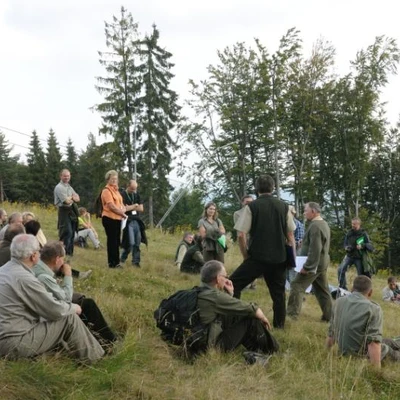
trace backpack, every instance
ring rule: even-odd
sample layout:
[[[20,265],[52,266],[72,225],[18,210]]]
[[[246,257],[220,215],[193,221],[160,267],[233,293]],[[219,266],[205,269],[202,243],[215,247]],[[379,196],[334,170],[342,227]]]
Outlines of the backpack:
[[[101,196],[104,189],[109,189],[105,187],[105,188],[102,189],[96,198],[94,204],[94,213],[96,216],[96,218],[101,218],[102,216],[103,209],[103,205]]]
[[[162,300],[159,306],[154,312],[154,317],[156,321],[156,325],[161,331],[161,338],[167,342],[174,345],[180,346],[184,349],[186,353],[194,354],[205,350],[207,346],[208,329],[208,325],[202,324],[200,319],[199,310],[197,305],[198,293],[209,288],[203,287],[195,287],[188,290],[180,290],[168,298]]]

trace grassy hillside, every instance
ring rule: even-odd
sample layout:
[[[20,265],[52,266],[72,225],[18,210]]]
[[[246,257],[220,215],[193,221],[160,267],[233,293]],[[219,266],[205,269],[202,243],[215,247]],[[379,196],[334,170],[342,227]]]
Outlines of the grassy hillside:
[[[91,367],[81,367],[62,355],[46,355],[34,361],[11,362],[0,360],[0,399],[119,399],[279,399],[397,399],[400,395],[400,365],[388,361],[379,372],[372,370],[364,359],[338,358],[335,352],[330,353],[323,347],[328,324],[320,322],[320,311],[313,295],[306,296],[301,316],[297,322],[288,321],[285,330],[273,332],[281,344],[281,352],[272,357],[268,368],[245,365],[240,350],[229,355],[213,351],[189,364],[160,339],[153,318],[153,312],[162,298],[181,288],[188,288],[198,283],[198,277],[178,273],[172,262],[179,236],[166,235],[157,230],[148,231],[149,248],[142,247],[142,269],[133,269],[128,263],[123,270],[111,270],[107,268],[105,249],[99,251],[77,248],[72,264],[74,268],[84,271],[91,268],[94,272],[89,280],[75,282],[75,289],[95,299],[100,306],[110,324],[122,337],[114,353]],[[400,307],[380,301],[380,290],[386,285],[385,277],[374,277],[375,292],[374,299],[382,305],[384,312],[384,333],[387,337],[400,335]],[[245,291],[242,299],[257,302],[272,321],[271,301],[264,283],[259,279],[256,291]],[[48,238],[56,240],[56,211],[32,206],[28,208],[37,215]],[[226,266],[229,273],[240,263],[239,250],[232,245],[226,255]],[[105,236],[99,220],[94,220],[102,243],[105,244]],[[5,204],[8,214],[13,210],[27,210],[26,206]],[[336,265],[330,268],[331,283],[336,284]]]

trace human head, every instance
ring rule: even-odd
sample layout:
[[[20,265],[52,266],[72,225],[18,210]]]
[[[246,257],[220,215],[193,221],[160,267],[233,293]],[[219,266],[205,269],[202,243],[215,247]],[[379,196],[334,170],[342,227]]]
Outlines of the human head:
[[[63,169],[60,173],[60,179],[64,184],[68,184],[70,180],[71,176],[70,171],[67,169]]]
[[[2,225],[6,223],[7,219],[7,213],[5,209],[0,208],[0,225]]]
[[[356,217],[352,219],[351,224],[353,230],[357,231],[359,230],[361,226],[361,222],[360,218]]]
[[[40,246],[38,240],[33,235],[25,234],[19,234],[13,238],[10,248],[11,257],[24,262],[28,266],[30,267],[36,264],[39,260],[39,254]]]
[[[84,216],[87,212],[87,209],[84,207],[79,207],[78,210],[78,212],[80,216]]]
[[[207,261],[203,266],[200,271],[200,276],[202,282],[218,288],[223,289],[226,279],[228,279],[224,265],[220,262],[215,260]]]
[[[127,186],[127,188],[128,192],[132,193],[136,192],[138,185],[136,180],[132,179],[133,180],[130,180]]]
[[[118,175],[117,171],[113,170],[108,170],[105,175],[105,180],[108,182],[106,183],[114,186],[118,186]]]
[[[217,207],[216,204],[214,202],[208,202],[205,206],[203,215],[205,218],[210,217],[212,217],[215,221],[218,217]]]
[[[59,241],[48,241],[43,247],[40,252],[40,257],[43,262],[51,268],[55,272],[59,270],[64,263],[65,251],[63,243]]]
[[[8,219],[8,224],[11,225],[23,225],[23,223],[22,214],[18,212],[15,212],[11,214]]]
[[[304,215],[308,221],[310,221],[314,219],[316,217],[320,215],[321,211],[321,209],[318,203],[312,202],[308,202],[310,203],[306,203],[304,207]]]
[[[253,201],[253,197],[250,195],[244,195],[241,200],[241,204],[242,206],[246,206],[247,205]]]
[[[18,225],[9,225],[5,232],[4,236],[4,240],[10,243],[11,243],[14,237],[20,234],[25,233],[25,229],[23,225],[16,224]]]
[[[362,294],[367,297],[370,297],[372,294],[372,283],[371,279],[364,275],[360,275],[355,278],[353,284],[352,292],[358,292]]]
[[[258,194],[262,194],[271,193],[273,192],[275,188],[275,184],[273,178],[269,175],[262,175],[257,179],[256,184],[256,190]]]
[[[397,284],[397,278],[393,276],[389,276],[387,280],[389,288],[393,290],[394,289],[396,288]]]
[[[41,227],[40,223],[38,221],[34,220],[30,220],[25,225],[24,224],[26,233],[35,236],[37,235]]]
[[[183,236],[183,241],[188,242],[186,243],[191,244],[193,241],[194,236],[193,235],[191,232],[185,232]]]
[[[34,213],[27,211],[26,211],[22,213],[22,219],[24,226],[28,221],[36,219],[35,218],[35,217]]]

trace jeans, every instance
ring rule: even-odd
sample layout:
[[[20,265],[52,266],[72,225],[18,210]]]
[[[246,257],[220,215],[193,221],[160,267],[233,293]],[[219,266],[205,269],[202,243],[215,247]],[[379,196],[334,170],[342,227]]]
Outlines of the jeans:
[[[132,264],[140,264],[140,253],[141,233],[139,224],[137,220],[132,220],[127,223],[126,229],[128,229],[129,241],[131,247],[123,250],[121,257],[121,261],[124,262],[127,260],[130,251],[132,251]]]
[[[68,209],[60,207],[58,211],[58,220],[59,240],[63,242],[64,244],[66,255],[72,256],[74,249],[74,239],[76,227],[76,221],[71,220],[71,211]]]
[[[87,238],[89,238],[93,244],[95,248],[98,248],[100,244],[99,240],[97,239],[92,229],[83,229],[78,231],[75,237],[75,242],[76,240],[77,242],[79,237],[83,237],[86,241]]]
[[[346,273],[349,267],[354,264],[356,267],[357,271],[357,275],[366,275],[368,276],[370,274],[364,274],[363,270],[362,261],[362,260],[357,258],[353,258],[346,256],[338,268],[338,279],[339,287],[343,288],[343,289],[347,290]]]

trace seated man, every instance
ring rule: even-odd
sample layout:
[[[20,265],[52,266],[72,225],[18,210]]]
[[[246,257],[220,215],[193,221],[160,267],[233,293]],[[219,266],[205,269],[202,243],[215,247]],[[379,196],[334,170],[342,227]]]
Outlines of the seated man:
[[[23,225],[22,214],[18,212],[14,212],[8,217],[8,221],[6,225],[4,225],[2,229],[0,231],[0,240],[3,240],[4,238],[5,233],[6,229],[10,226],[21,225]]]
[[[332,347],[335,342],[338,342],[339,352],[344,355],[354,355],[367,356],[373,365],[380,368],[381,361],[387,356],[396,361],[400,361],[400,343],[390,339],[382,339],[382,311],[380,306],[376,303],[370,300],[372,293],[372,282],[370,278],[360,275],[355,278],[352,291],[350,295],[337,299],[332,315],[326,343],[328,348]]]
[[[107,324],[100,310],[94,300],[73,292],[73,286],[72,271],[69,265],[64,263],[65,251],[62,242],[56,241],[50,241],[40,251],[41,254],[39,262],[34,266],[33,271],[38,280],[43,284],[47,291],[51,293],[56,300],[60,300],[69,303],[73,302],[80,305],[82,309],[80,316],[82,320],[88,327],[103,346],[107,347],[111,345],[116,341],[116,337]],[[62,282],[59,286],[55,278],[55,274],[62,269],[63,275]]]
[[[262,311],[257,305],[245,302],[239,299],[233,297],[233,287],[232,283],[228,278],[223,263],[213,260],[208,262],[201,268],[201,286],[205,287],[210,290],[204,290],[198,293],[198,304],[201,322],[209,326],[208,339],[208,345],[217,347],[224,351],[228,351],[233,350],[242,344],[248,350],[252,352],[261,352],[265,354],[270,354],[278,350],[278,344],[269,331],[270,329],[270,323]],[[263,356],[259,355],[257,361],[262,360]]]
[[[6,231],[5,234],[4,238],[0,243],[0,267],[7,263],[11,258],[11,253],[10,249],[13,238],[19,234],[24,233],[25,233],[24,227],[20,225],[16,225],[14,226],[9,226]]]
[[[396,277],[392,276],[390,276],[387,281],[389,285],[385,287],[382,291],[382,297],[384,301],[389,301],[393,302],[397,304],[400,304],[400,287],[398,286]]]
[[[194,244],[188,248],[183,258],[180,268],[181,272],[194,273],[199,273],[201,268],[204,264],[204,260],[202,252],[203,252],[203,248],[202,244],[203,238],[199,235],[195,235],[194,240]]]
[[[50,296],[44,287],[34,275],[32,271],[33,266],[39,261],[39,243],[33,235],[19,234],[13,240],[11,246],[11,260],[0,269],[0,356],[10,359],[29,358],[54,350],[63,349],[73,357],[83,362],[90,363],[99,360],[105,354],[103,349],[78,316],[83,311],[79,305],[56,300]]]
[[[26,227],[28,225],[33,228],[36,225],[33,223],[30,222],[32,221],[36,221],[37,223],[37,220],[34,213],[29,211],[26,211],[22,213],[23,225]],[[28,229],[26,228],[26,233],[32,234],[36,237],[39,242],[41,247],[42,247],[46,244],[47,240],[45,235],[40,226],[39,224],[38,232],[34,233],[28,232]]]
[[[79,215],[78,220],[78,231],[75,237],[75,242],[79,242],[79,238],[83,238],[86,242],[89,237],[95,249],[100,249],[100,243],[97,233],[95,229],[91,224],[90,215],[87,210],[83,207],[79,207],[78,210]]]
[[[2,208],[0,208],[0,229],[2,229],[7,223],[7,218],[8,218],[6,210]]]
[[[175,259],[175,264],[178,268],[179,269],[181,268],[181,264],[186,253],[189,248],[192,244],[194,236],[191,232],[185,232],[183,236],[182,240],[178,245],[176,252]]]

